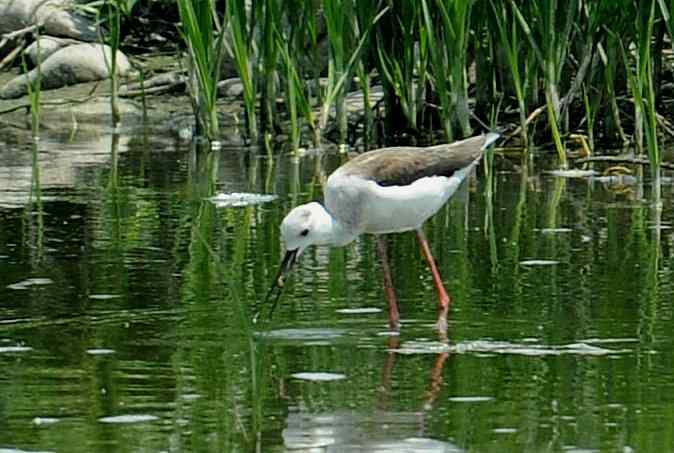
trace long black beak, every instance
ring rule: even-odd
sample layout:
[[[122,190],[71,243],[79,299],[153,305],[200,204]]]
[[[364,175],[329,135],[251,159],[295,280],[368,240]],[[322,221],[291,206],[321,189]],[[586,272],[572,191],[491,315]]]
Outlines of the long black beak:
[[[285,279],[292,269],[297,260],[299,249],[288,250],[283,259],[278,272],[264,301],[265,306],[272,297],[274,299],[268,316],[271,318],[283,292],[285,281]],[[254,316],[256,321],[259,313]]]

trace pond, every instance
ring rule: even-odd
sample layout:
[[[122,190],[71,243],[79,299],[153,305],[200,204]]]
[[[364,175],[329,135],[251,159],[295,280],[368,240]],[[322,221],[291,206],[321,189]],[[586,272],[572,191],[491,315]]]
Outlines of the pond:
[[[15,144],[0,148],[0,451],[136,452],[141,451],[374,452],[539,451],[674,451],[674,362],[671,179],[665,181],[663,211],[653,210],[647,200],[649,188],[630,180],[616,187],[598,178],[566,179],[545,173],[545,161],[495,158],[493,191],[489,197],[483,168],[425,228],[453,302],[446,339],[434,330],[436,298],[430,273],[411,233],[389,236],[392,269],[403,315],[400,336],[389,333],[381,275],[372,237],[363,237],[345,249],[310,249],[300,262],[273,317],[251,323],[252,313],[264,298],[281,258],[278,226],[285,213],[296,204],[320,198],[322,179],[345,158],[336,153],[299,158],[269,157],[255,149],[230,146],[216,153],[200,152],[163,134],[130,133],[117,136],[103,134],[85,139],[53,138],[39,142],[39,178],[35,177],[30,150]],[[210,198],[219,193],[277,194],[261,203],[217,205]]]

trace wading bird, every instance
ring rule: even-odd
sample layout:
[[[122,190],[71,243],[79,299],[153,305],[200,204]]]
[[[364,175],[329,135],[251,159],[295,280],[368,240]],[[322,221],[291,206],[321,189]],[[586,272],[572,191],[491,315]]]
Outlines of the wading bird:
[[[380,235],[415,230],[423,254],[427,260],[438,296],[438,329],[445,331],[450,298],[445,289],[423,230],[423,224],[444,205],[479,161],[484,151],[500,137],[498,133],[489,133],[456,142],[428,147],[389,147],[365,152],[341,166],[328,177],[324,190],[324,206],[317,202],[297,206],[288,213],[281,224],[281,236],[286,251],[278,273],[267,296],[267,301],[274,291],[278,291],[271,310],[273,311],[280,297],[285,279],[305,249],[311,245],[340,247],[348,244],[364,233],[377,234],[377,248],[384,276],[384,287],[388,303],[390,329],[397,330],[400,326],[400,316],[387,255],[386,240]]]

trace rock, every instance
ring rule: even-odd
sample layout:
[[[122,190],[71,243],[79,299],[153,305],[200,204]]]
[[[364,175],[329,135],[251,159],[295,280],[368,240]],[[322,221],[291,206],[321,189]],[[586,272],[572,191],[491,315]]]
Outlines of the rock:
[[[83,82],[102,80],[109,77],[108,62],[111,56],[111,47],[99,44],[89,44],[85,43],[65,47],[54,52],[40,65],[41,77],[41,89],[52,89]],[[0,90],[0,98],[10,99],[19,97],[27,93],[29,83],[38,77],[38,69],[36,68],[13,79]],[[131,66],[123,52],[117,51],[117,74],[122,77],[130,72]]]
[[[89,42],[96,41],[98,37],[97,28],[93,20],[77,14],[73,10],[74,2],[70,0],[0,0],[0,35],[22,29],[31,25],[42,24],[42,33],[53,36],[67,37]]]
[[[111,115],[110,98],[95,98],[86,102],[57,106],[43,106],[41,110],[41,121],[47,130],[49,128],[56,130],[67,130],[72,127],[78,127],[78,132],[91,126],[100,128],[100,124],[111,124]],[[122,118],[122,126],[138,126],[142,121],[142,111],[136,104],[129,100],[125,99],[118,99],[118,108]]]
[[[63,47],[76,43],[77,41],[49,36],[41,36],[40,39],[34,42],[26,48],[24,52],[34,66],[45,60],[56,51]]]
[[[147,94],[155,94],[175,90],[184,91],[187,81],[187,76],[177,71],[171,71],[173,72],[164,73],[150,78],[144,81],[143,85],[139,82],[133,82],[120,87],[119,92],[120,96],[129,96],[142,95],[143,91]]]
[[[218,90],[218,94],[226,98],[242,98],[243,96],[244,88],[240,78],[236,77],[234,78],[230,78],[220,81],[217,85]]]

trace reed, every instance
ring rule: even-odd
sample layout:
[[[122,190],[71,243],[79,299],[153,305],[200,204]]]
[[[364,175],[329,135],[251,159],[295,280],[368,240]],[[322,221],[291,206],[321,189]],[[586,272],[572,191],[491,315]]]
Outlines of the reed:
[[[430,67],[436,71],[428,74],[434,83],[435,90],[440,101],[440,110],[439,114],[444,134],[448,141],[452,141],[454,137],[451,118],[452,106],[449,79],[442,68],[446,67],[447,63],[446,55],[441,44],[443,41],[442,30],[436,30],[435,24],[436,18],[431,13],[431,8],[429,8],[428,1],[422,0],[424,27],[421,32],[421,36],[423,41],[428,43],[429,52],[431,61]],[[427,72],[427,67],[421,68],[422,71]],[[414,122],[411,126],[415,126]]]
[[[263,75],[267,75],[260,84],[260,106],[263,128],[267,131],[273,131],[278,124],[276,112],[276,105],[278,82],[276,71],[280,49],[277,35],[284,30],[277,22],[281,16],[281,2],[274,0],[266,0],[255,3],[255,13],[259,20],[261,37],[259,38],[260,52],[258,67]],[[243,43],[239,43],[239,53],[243,54],[244,58],[248,58],[248,49],[243,47]],[[252,74],[247,63],[243,68],[238,68],[239,74],[247,72],[251,72],[248,77],[252,80]],[[251,99],[246,96],[246,110],[255,109],[255,103],[249,105]],[[236,39],[233,35],[230,40]],[[251,84],[250,89],[254,89]]]
[[[300,147],[301,132],[300,117],[304,118],[311,130],[316,131],[316,123],[313,111],[308,97],[305,91],[305,86],[298,70],[297,64],[290,55],[290,50],[285,46],[280,46],[281,54],[285,69],[285,76],[287,84],[287,103],[290,117],[291,139],[293,150],[297,151]],[[279,35],[278,39],[283,40],[283,37]]]
[[[178,0],[178,6],[181,22],[180,32],[188,50],[188,64],[190,93],[197,126],[197,133],[204,136],[211,141],[217,140],[219,133],[219,124],[217,110],[217,84],[219,80],[224,54],[224,34],[220,32],[216,37],[216,32],[221,31],[221,26],[213,0],[196,1],[188,0]],[[249,119],[249,128],[255,124],[254,120]]]
[[[32,139],[31,148],[31,158],[32,162],[31,173],[31,181],[29,201],[26,207],[25,216],[27,225],[32,234],[26,234],[27,237],[35,238],[30,248],[35,251],[32,257],[34,264],[42,263],[44,255],[44,212],[42,199],[39,152],[40,113],[41,109],[41,92],[42,74],[39,64],[34,79],[29,79],[28,88],[28,93],[30,110]],[[40,60],[39,31],[37,31],[36,36],[38,60]],[[27,65],[24,57],[22,61],[24,72],[27,72]]]
[[[521,75],[520,40],[519,28],[517,24],[513,19],[512,4],[498,5],[492,0],[490,1],[497,32],[497,38],[495,41],[499,43],[505,56],[517,102],[518,111],[519,115],[521,144],[523,148],[527,148],[529,143],[527,117],[527,105],[525,95],[524,79]]]
[[[629,41],[634,46],[634,50],[626,48],[623,37],[615,31],[611,31],[614,40],[618,42],[625,71],[633,101],[634,113],[634,130],[633,139],[640,154],[647,151],[650,164],[653,202],[657,208],[661,206],[661,189],[660,174],[661,158],[659,150],[657,130],[657,116],[655,98],[655,79],[653,71],[652,42],[654,24],[657,10],[655,1],[647,0],[640,0],[637,6],[636,19],[629,30],[633,38]]]
[[[39,64],[36,68],[35,77],[29,79],[27,85],[31,119],[31,128],[32,136],[34,141],[38,140],[39,136],[40,124],[41,98],[41,90],[42,78],[41,67]],[[36,33],[36,44],[38,60],[40,62],[40,38],[39,33]],[[23,69],[26,74],[28,72],[25,56],[22,61]]]
[[[469,35],[471,31],[469,27],[473,2],[462,0],[454,0],[447,2],[443,0],[436,0],[435,7],[440,15],[442,26],[442,33],[440,37],[442,44],[443,56],[442,60],[445,64],[437,68],[431,66],[431,70],[435,77],[448,77],[451,96],[451,104],[457,124],[461,132],[462,137],[472,136],[472,128],[470,122],[470,113],[468,91],[467,72],[468,50]]]
[[[373,38],[375,49],[377,67],[382,83],[386,113],[385,134],[391,137],[405,130],[417,131],[419,125],[418,121],[424,107],[426,96],[430,44],[429,40],[430,30],[422,27],[423,13],[413,2],[399,2],[390,4],[381,21],[377,24]],[[446,81],[443,77],[437,83],[442,112],[449,112],[449,96]],[[448,123],[443,123],[443,129],[451,136],[451,128]]]
[[[548,121],[560,163],[563,168],[567,167],[566,151],[561,137],[562,131],[560,127],[561,104],[560,85],[563,69],[567,62],[567,56],[572,38],[572,28],[578,8],[578,0],[563,1],[553,0],[543,0],[539,2],[534,1],[526,2],[522,9],[514,1],[510,2],[514,15],[527,39],[543,77],[544,92],[548,117]]]
[[[628,144],[629,140],[622,126],[621,115],[617,97],[618,93],[616,85],[616,77],[619,59],[619,47],[620,39],[613,34],[609,34],[606,41],[606,52],[600,45],[599,49],[604,68],[604,85],[607,97],[610,104],[610,117],[607,122],[607,132],[615,131],[623,145]]]
[[[323,3],[328,37],[330,44],[328,76],[328,83],[329,89],[334,91],[334,101],[336,112],[336,122],[340,137],[344,139],[347,133],[347,116],[345,104],[345,95],[349,85],[348,80],[343,83],[338,83],[345,74],[347,55],[352,37],[347,27],[347,19],[352,12],[350,0],[325,0]]]
[[[349,86],[357,64],[359,60],[365,52],[364,50],[369,42],[371,33],[374,27],[381,18],[387,12],[387,8],[383,8],[372,19],[366,23],[366,28],[361,30],[359,35],[355,37],[356,44],[354,45],[347,63],[343,66],[339,72],[335,71],[331,78],[329,68],[328,86],[323,101],[322,113],[320,123],[320,127],[324,130],[328,121],[328,116],[331,106],[342,104],[341,111],[343,113],[337,112],[338,124],[340,115],[346,116],[346,112],[344,104],[344,97],[346,90],[346,86]],[[339,126],[340,136],[343,140],[345,137],[342,133],[341,125]],[[336,74],[340,74],[339,78]]]
[[[312,98],[312,84],[308,79],[314,75],[304,67],[316,64],[315,56],[311,51],[303,54],[294,52],[295,49],[316,43],[317,36],[316,31],[316,12],[313,7],[314,3],[312,0],[295,0],[289,2],[291,7],[299,12],[288,18],[288,26],[284,27],[280,23],[276,23],[274,28],[276,44],[280,54],[281,70],[279,75],[286,88],[286,104],[290,119],[290,132],[293,151],[297,151],[300,147],[302,132],[306,125],[311,132],[310,136],[315,147],[320,140],[316,116],[313,111]]]
[[[651,172],[652,184],[652,200],[657,207],[661,207],[661,159],[658,142],[657,127],[657,115],[655,101],[655,82],[653,70],[652,45],[653,30],[656,14],[656,0],[640,0],[637,21],[638,48],[636,70],[636,81],[643,95],[640,97],[641,105],[639,109],[643,114],[641,118],[645,135]]]
[[[108,30],[105,39],[111,50],[110,58],[108,69],[110,76],[110,101],[112,124],[113,128],[117,127],[121,121],[121,117],[119,109],[118,98],[119,81],[117,67],[117,52],[120,46],[121,38],[121,17],[123,14],[128,15],[136,0],[115,0],[102,3],[104,17],[107,19]]]
[[[106,26],[98,29],[100,40],[111,48],[110,60],[106,59],[106,63],[110,79],[110,101],[112,124],[113,128],[117,127],[121,121],[121,115],[119,109],[119,82],[117,66],[117,52],[120,48],[122,42],[121,27],[123,18],[130,16],[138,0],[99,0],[83,4],[79,4],[74,7],[79,13],[95,17],[98,24]]]
[[[263,126],[270,134],[289,130],[293,149],[310,140],[316,145],[333,124],[340,144],[349,140],[349,120],[345,105],[347,93],[357,87],[368,100],[373,83],[383,86],[384,99],[373,116],[369,102],[364,103],[362,120],[369,135],[372,130],[384,131],[381,141],[415,140],[432,135],[433,129],[441,129],[447,140],[462,138],[481,126],[472,116],[487,115],[498,103],[502,120],[518,126],[521,145],[554,143],[560,166],[567,167],[566,139],[569,133],[586,131],[591,143],[643,142],[653,162],[660,160],[657,148],[657,117],[667,113],[668,104],[656,102],[661,83],[671,78],[672,69],[661,56],[665,30],[673,43],[672,1],[665,0],[568,0],[485,0],[459,1],[423,0],[416,2],[333,0],[268,0],[253,2],[249,12],[245,0],[230,0],[225,7],[227,44],[244,87],[244,101],[251,139],[256,139],[256,116],[259,108]],[[635,111],[636,132],[628,127],[631,111]],[[327,76],[327,84],[318,84],[319,76]],[[327,56],[321,56],[320,47],[327,46]]]

